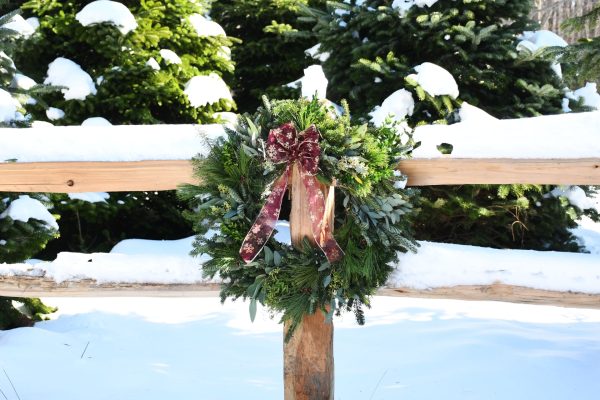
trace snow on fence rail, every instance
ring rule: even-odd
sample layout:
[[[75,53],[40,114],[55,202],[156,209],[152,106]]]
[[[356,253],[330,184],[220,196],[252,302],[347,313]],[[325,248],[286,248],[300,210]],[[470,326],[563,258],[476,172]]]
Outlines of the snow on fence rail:
[[[0,164],[0,191],[29,192],[71,192],[169,190],[182,183],[193,182],[192,166],[188,160],[198,154],[207,154],[208,141],[224,134],[222,125],[150,125],[152,126],[54,127],[19,129],[0,129],[0,160],[7,161]],[[414,151],[415,159],[402,161],[399,168],[409,176],[408,184],[414,186],[453,184],[504,184],[508,183],[565,184],[600,184],[600,111],[586,113],[508,120],[498,120],[491,118],[477,118],[449,126],[432,125],[416,128],[415,137],[422,145]],[[453,155],[441,155],[436,147],[444,142],[453,144]],[[480,141],[482,130],[485,130],[485,142]]]
[[[403,254],[396,269],[384,287],[379,290],[378,295],[407,297],[448,298],[471,300],[497,300],[524,303],[594,308],[600,308],[600,256],[591,254],[547,252],[520,250],[503,250],[437,243],[421,242],[421,252]],[[219,278],[212,280],[203,278],[201,265],[205,258],[195,258],[188,255],[192,238],[179,241],[135,241],[149,244],[142,245],[142,251],[116,247],[111,253],[82,254],[78,253],[60,253],[55,261],[29,264],[0,264],[0,295],[16,297],[87,296],[125,297],[144,296],[160,297],[217,296],[220,282]],[[285,224],[278,228],[277,239],[289,242],[289,231]],[[168,248],[175,242],[185,242],[174,251]]]
[[[190,157],[207,152],[207,141],[198,138],[214,139],[224,133],[222,126],[158,125],[157,126],[67,127],[20,129],[0,129],[0,160],[8,161],[0,164],[0,191],[33,192],[76,192],[101,191],[167,190],[193,180]],[[414,153],[415,158],[401,162],[400,169],[409,176],[408,185],[529,183],[564,184],[600,184],[600,111],[578,114],[500,121],[489,118],[447,126],[426,126],[416,129],[415,136],[422,144]],[[447,247],[430,262],[437,265],[444,259],[457,260],[472,267],[468,270],[460,269],[454,264],[434,271],[435,276],[470,277],[470,280],[452,279],[442,283],[416,284],[431,272],[416,260],[424,260],[424,253],[417,254],[412,262],[405,257],[401,265],[401,275],[379,292],[387,295],[509,301],[542,304],[600,308],[600,261],[597,256],[577,254],[561,261],[561,267],[548,268],[557,258],[557,253],[543,253],[540,269],[515,279],[516,270],[522,272],[531,259],[523,253],[488,249],[480,255],[449,254]],[[71,267],[80,265],[79,274],[58,281],[53,273],[65,259],[32,267],[24,264],[0,265],[0,295],[17,296],[199,296],[217,290],[218,282],[206,282],[201,279],[199,263],[187,271],[197,278],[183,281],[162,280],[154,281],[137,269],[129,270],[129,279],[102,280],[90,273],[91,266],[108,262],[122,270],[123,265],[140,265],[139,258],[120,255],[81,255],[69,255]],[[145,264],[157,266],[171,276],[178,260],[152,257],[153,261],[146,259]],[[451,143],[454,148],[452,156],[440,156],[434,149],[443,142]],[[509,255],[516,258],[505,266],[489,266],[489,262]],[[583,263],[586,272],[576,276],[565,275],[565,271]],[[547,282],[562,282],[565,286],[551,286]],[[485,129],[485,144],[478,139]],[[581,287],[581,281],[593,288]],[[140,274],[144,281],[130,274]]]

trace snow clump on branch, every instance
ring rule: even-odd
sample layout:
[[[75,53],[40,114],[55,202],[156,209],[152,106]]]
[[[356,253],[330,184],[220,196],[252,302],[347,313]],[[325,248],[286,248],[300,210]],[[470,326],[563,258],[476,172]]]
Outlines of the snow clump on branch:
[[[221,35],[226,36],[226,33],[222,27],[218,23],[214,22],[199,14],[193,14],[188,17],[189,21],[195,30],[198,36],[202,37],[213,36],[217,36]]]
[[[411,93],[405,89],[399,89],[386,98],[382,103],[381,106],[376,106],[370,114],[372,123],[378,127],[382,126],[386,118],[389,116],[394,120],[399,122],[404,120],[406,116],[410,116],[413,114],[415,103]]]
[[[102,23],[110,23],[116,26],[123,35],[124,35],[137,28],[137,23],[134,16],[126,6],[118,2],[106,0],[98,0],[87,4],[80,12],[76,14],[76,19],[84,26]]]
[[[19,198],[11,202],[8,208],[0,215],[0,219],[9,217],[13,220],[27,223],[31,219],[35,219],[43,222],[49,227],[47,228],[58,230],[59,228],[54,217],[50,214],[45,206],[41,202],[26,195],[20,195]]]
[[[49,85],[62,86],[67,87],[61,90],[64,96],[65,100],[69,100],[74,99],[83,100],[90,94],[95,95],[97,91],[92,78],[76,63],[63,57],[59,57],[49,64],[47,75],[44,83]]]
[[[415,81],[428,93],[432,96],[448,95],[454,99],[458,98],[459,92],[458,86],[453,76],[445,69],[435,64],[428,62],[419,65],[414,68],[417,74],[412,74],[407,77]]]
[[[186,83],[184,92],[188,98],[192,107],[201,107],[206,105],[215,103],[222,99],[233,101],[230,91],[225,82],[216,73],[212,73],[206,76],[196,76],[192,78]]]

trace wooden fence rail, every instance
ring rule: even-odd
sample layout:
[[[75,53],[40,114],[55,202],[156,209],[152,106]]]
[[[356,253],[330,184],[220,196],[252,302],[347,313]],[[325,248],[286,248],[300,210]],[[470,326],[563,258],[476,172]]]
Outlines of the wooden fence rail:
[[[216,283],[173,284],[131,283],[98,283],[91,279],[75,280],[58,283],[52,279],[43,277],[21,276],[0,276],[0,296],[17,297],[174,297],[205,297],[218,296],[220,284]],[[426,298],[489,301],[497,301],[530,304],[585,308],[600,309],[600,294],[595,294],[551,291],[504,284],[499,282],[489,285],[465,285],[424,289],[414,289],[402,287],[396,288],[391,287],[381,288],[376,294],[381,296]]]
[[[192,166],[188,160],[164,160],[158,161],[112,162],[50,162],[28,163],[0,163],[0,192],[46,192],[50,193],[141,191],[169,190],[176,189],[179,184],[194,182]],[[414,159],[402,161],[398,168],[409,176],[408,185],[413,186],[472,184],[497,184],[520,183],[543,184],[575,184],[588,185],[600,183],[600,158],[574,159],[476,159],[438,158],[436,159]]]

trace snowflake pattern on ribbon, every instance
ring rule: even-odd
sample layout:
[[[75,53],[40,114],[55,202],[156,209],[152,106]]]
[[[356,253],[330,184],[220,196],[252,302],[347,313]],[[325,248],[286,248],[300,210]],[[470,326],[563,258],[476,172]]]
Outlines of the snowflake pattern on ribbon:
[[[274,181],[271,192],[253,225],[243,241],[239,254],[246,263],[253,261],[260,252],[271,235],[279,218],[282,202],[290,180],[293,165],[296,164],[308,196],[308,208],[311,221],[311,227],[314,240],[331,263],[340,259],[344,253],[333,237],[332,228],[327,218],[324,218],[325,206],[325,199],[316,177],[320,155],[319,134],[316,126],[312,125],[304,131],[298,133],[294,125],[290,122],[270,131],[268,137],[265,151],[268,159],[275,164],[286,163],[286,168],[281,176]]]

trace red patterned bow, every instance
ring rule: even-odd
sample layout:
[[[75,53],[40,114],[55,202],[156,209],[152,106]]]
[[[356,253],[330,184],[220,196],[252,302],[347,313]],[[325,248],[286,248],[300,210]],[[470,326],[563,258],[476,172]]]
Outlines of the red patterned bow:
[[[309,199],[308,208],[312,225],[312,231],[314,239],[330,262],[335,262],[344,254],[334,238],[330,226],[323,218],[325,210],[325,200],[318,181],[315,176],[318,170],[318,164],[320,152],[319,139],[319,133],[316,127],[312,125],[304,131],[298,133],[294,125],[290,122],[270,131],[266,146],[266,156],[272,163],[287,163],[285,171],[273,184],[271,192],[265,204],[261,210],[255,222],[246,236],[240,250],[240,254],[243,260],[248,263],[255,259],[271,236],[279,216],[282,202],[291,176],[292,166],[296,163],[301,178]]]

